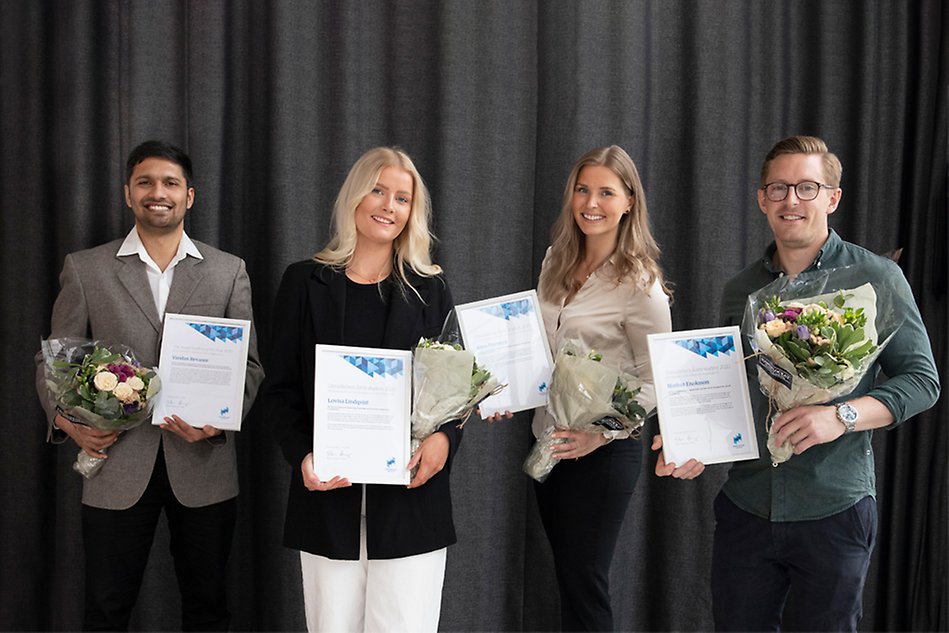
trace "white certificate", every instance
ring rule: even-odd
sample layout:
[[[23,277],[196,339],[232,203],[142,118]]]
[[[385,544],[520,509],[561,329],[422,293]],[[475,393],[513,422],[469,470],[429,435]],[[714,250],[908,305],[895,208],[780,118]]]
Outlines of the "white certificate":
[[[324,481],[338,475],[347,478],[353,483],[394,484],[407,485],[411,479],[407,467],[410,457],[412,355],[410,351],[337,346],[317,344],[315,348],[314,435],[313,451],[315,473]]]
[[[166,416],[177,415],[192,426],[199,427],[210,425],[223,430],[240,430],[251,322],[247,320],[165,313],[158,372],[162,382],[162,387],[152,420],[152,424],[162,424]]]
[[[547,395],[553,364],[536,293],[533,289],[527,291],[460,305],[455,308],[465,348],[474,353],[478,364],[488,368],[501,384],[508,384],[507,388],[480,403],[481,417],[486,418],[495,413],[507,411],[515,412],[547,405]]]
[[[656,394],[660,428],[666,461],[682,465],[692,457],[706,464],[755,459],[759,456],[741,342],[740,327],[734,326],[648,335],[648,342]]]

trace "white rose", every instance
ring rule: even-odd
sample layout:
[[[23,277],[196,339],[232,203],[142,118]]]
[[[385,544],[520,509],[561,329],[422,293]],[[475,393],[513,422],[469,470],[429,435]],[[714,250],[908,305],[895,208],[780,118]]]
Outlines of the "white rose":
[[[114,390],[118,383],[118,378],[114,373],[107,371],[103,371],[96,374],[93,380],[94,386],[100,391],[104,391],[109,392]]]
[[[133,376],[127,380],[125,384],[127,384],[132,389],[136,391],[141,391],[144,387],[144,383],[141,378],[137,376]]]
[[[137,395],[131,386],[126,382],[124,383],[118,383],[115,387],[113,391],[114,396],[120,401],[126,404],[137,399]]]

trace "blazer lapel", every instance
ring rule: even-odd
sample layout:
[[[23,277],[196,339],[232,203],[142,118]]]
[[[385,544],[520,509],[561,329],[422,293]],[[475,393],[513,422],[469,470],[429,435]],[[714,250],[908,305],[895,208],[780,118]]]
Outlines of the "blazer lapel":
[[[119,267],[117,274],[118,278],[129,294],[144,314],[157,333],[161,331],[161,319],[158,313],[148,280],[144,262],[139,259],[137,255],[116,257]]]
[[[204,261],[193,257],[189,256],[175,264],[173,280],[166,305],[165,313],[180,313],[188,303],[192,294],[204,276],[201,265]]]

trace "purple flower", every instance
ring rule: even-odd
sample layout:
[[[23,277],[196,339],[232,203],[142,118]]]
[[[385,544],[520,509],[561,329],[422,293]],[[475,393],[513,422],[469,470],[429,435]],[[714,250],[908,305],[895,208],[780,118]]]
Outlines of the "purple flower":
[[[798,337],[802,340],[809,340],[810,334],[808,327],[804,325],[798,325],[796,328],[796,333]]]
[[[123,405],[123,409],[126,415],[130,415],[130,414],[134,413],[140,409],[140,404],[137,402],[127,404]]]
[[[764,322],[769,322],[775,319],[775,314],[772,310],[767,310],[763,312],[762,318]]]
[[[795,322],[800,312],[800,311],[792,308],[787,308],[782,316],[785,320]]]

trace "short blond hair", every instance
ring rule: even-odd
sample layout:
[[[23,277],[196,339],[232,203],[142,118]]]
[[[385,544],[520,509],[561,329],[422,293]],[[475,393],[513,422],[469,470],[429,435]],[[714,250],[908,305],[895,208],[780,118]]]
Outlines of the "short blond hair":
[[[801,135],[795,135],[778,141],[771,149],[763,162],[760,175],[760,186],[765,186],[769,175],[770,163],[779,156],[789,154],[816,154],[822,156],[825,183],[839,188],[842,176],[842,164],[836,155],[830,152],[825,142],[820,137]]]

